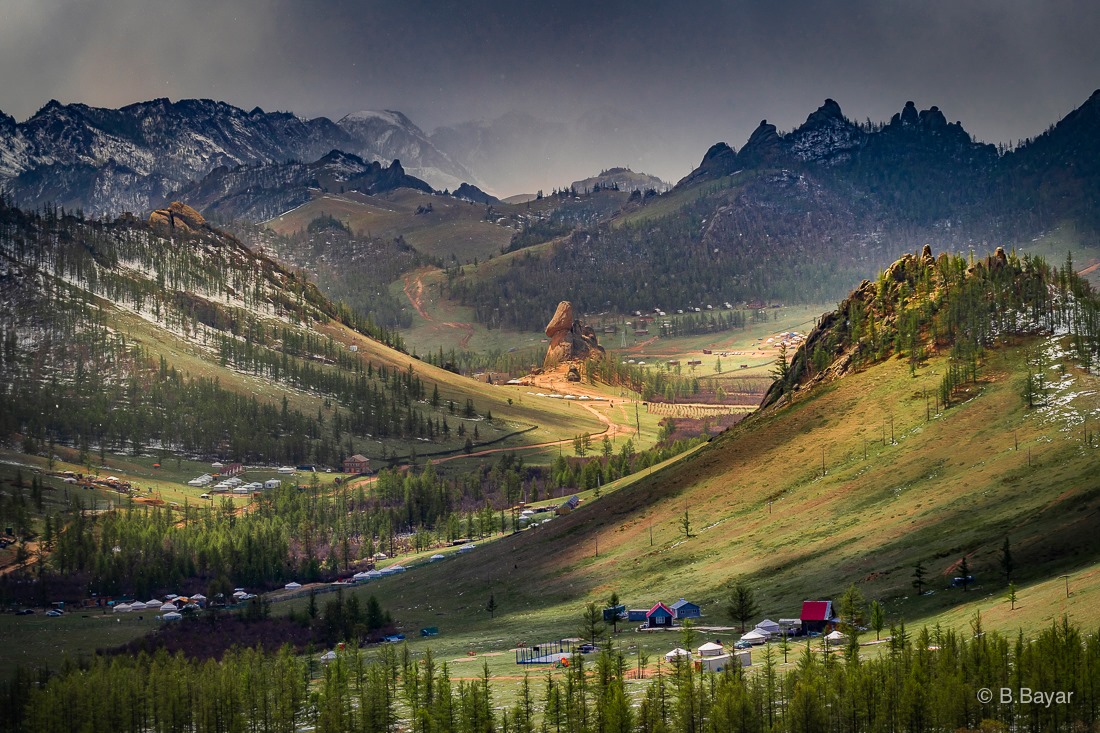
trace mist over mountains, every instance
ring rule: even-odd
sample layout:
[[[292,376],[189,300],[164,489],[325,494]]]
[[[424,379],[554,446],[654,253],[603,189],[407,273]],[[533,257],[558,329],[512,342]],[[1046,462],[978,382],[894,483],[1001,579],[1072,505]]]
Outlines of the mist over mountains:
[[[362,165],[400,166],[382,186],[411,185],[403,176],[419,179],[435,190],[455,190],[466,182],[493,196],[536,192],[539,181],[558,180],[559,188],[615,165],[643,174],[665,142],[643,123],[606,109],[588,113],[569,123],[550,121],[526,114],[509,113],[492,120],[439,127],[428,136],[402,112],[354,112],[335,122],[323,117],[305,119],[287,112],[246,111],[220,101],[156,99],[113,110],[52,101],[23,123],[0,113],[0,187],[19,205],[31,208],[51,203],[97,215],[149,211],[185,189],[194,192],[206,176],[219,169],[292,164],[324,166],[323,158],[334,150],[356,156]],[[740,149],[717,142],[679,185],[718,178],[743,169],[814,167],[861,189],[901,220],[932,220],[990,206],[990,195],[1050,221],[1068,212],[1092,222],[1096,217],[1097,120],[1100,97],[1096,94],[1045,134],[1012,150],[976,142],[960,122],[951,122],[936,105],[921,110],[910,101],[887,122],[853,122],[831,98],[790,133],[782,133],[764,119]],[[258,183],[257,177],[300,176],[284,168],[279,174],[254,172],[219,178],[223,196]],[[281,194],[243,206],[271,216],[302,202],[302,191],[291,197]],[[577,159],[591,161],[592,169],[576,170]],[[360,180],[354,186],[363,191],[379,184]],[[296,184],[299,188],[313,183],[308,175]],[[213,202],[208,184],[203,199]]]
[[[430,136],[432,143],[482,178],[499,195],[509,195],[566,186],[571,182],[605,168],[627,167],[636,172],[650,173],[665,168],[666,142],[655,125],[609,108],[588,111],[570,122],[545,119],[527,113],[511,112],[490,120],[473,121],[436,128]],[[577,161],[585,161],[586,168],[580,168]]]
[[[839,297],[905,252],[926,244],[952,252],[1022,245],[1063,225],[1092,238],[1100,228],[1100,91],[1042,135],[1012,150],[976,142],[960,123],[952,122],[935,106],[920,110],[910,101],[886,123],[855,123],[844,115],[838,103],[829,99],[793,131],[783,134],[764,119],[740,149],[718,142],[706,152],[698,166],[663,197],[632,197],[612,226],[589,227],[535,256],[518,258],[489,278],[467,274],[450,282],[452,296],[474,309],[475,318],[494,325],[534,330],[556,299],[567,298],[584,312],[695,308],[726,302],[825,302]]]

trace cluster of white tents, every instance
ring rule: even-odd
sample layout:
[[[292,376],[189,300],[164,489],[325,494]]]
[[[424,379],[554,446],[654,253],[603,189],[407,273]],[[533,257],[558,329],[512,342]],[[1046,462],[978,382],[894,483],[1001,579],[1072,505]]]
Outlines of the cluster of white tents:
[[[745,667],[751,665],[751,654],[747,651],[727,651],[720,642],[706,642],[697,649],[697,666],[701,669],[712,672],[720,672],[728,667],[735,666]],[[671,664],[691,662],[693,658],[693,652],[682,648],[675,648],[664,655],[667,662]]]
[[[164,614],[161,618],[165,620],[177,620],[183,616],[179,612],[185,609],[198,610],[205,607],[207,599],[202,593],[186,597],[171,594],[163,601],[154,598],[147,601],[137,601],[115,604],[112,608],[113,613],[126,613],[141,612],[160,613]]]
[[[376,579],[392,575],[406,572],[407,568],[399,564],[394,565],[378,570],[361,571],[352,576],[353,582],[357,584],[365,583]]]
[[[741,640],[754,645],[760,645],[766,643],[769,639],[783,637],[782,627],[777,623],[768,619],[764,619],[752,630],[742,635]],[[832,644],[843,643],[847,641],[847,636],[837,629],[825,636],[826,641]]]
[[[753,645],[760,645],[766,643],[769,639],[781,636],[782,632],[779,624],[769,619],[765,619],[758,623],[754,629],[742,635],[741,640],[749,643]]]

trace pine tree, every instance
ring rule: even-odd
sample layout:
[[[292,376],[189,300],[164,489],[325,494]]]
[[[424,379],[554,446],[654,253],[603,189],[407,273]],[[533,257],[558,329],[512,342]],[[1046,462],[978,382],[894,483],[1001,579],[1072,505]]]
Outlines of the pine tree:
[[[918,597],[919,596],[923,595],[925,583],[924,579],[926,572],[924,568],[922,560],[918,560],[914,568],[912,585],[916,589]]]
[[[738,580],[731,589],[727,609],[728,614],[732,620],[739,622],[741,631],[743,633],[747,622],[758,613],[758,605],[755,600],[753,590],[742,580]]]

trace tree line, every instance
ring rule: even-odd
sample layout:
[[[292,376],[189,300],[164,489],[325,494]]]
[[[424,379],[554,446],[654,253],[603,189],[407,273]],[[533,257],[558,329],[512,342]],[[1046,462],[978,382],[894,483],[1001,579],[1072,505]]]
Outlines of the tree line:
[[[811,640],[793,646],[793,664],[781,665],[774,644],[755,650],[752,669],[730,664],[719,674],[697,670],[689,660],[658,664],[636,702],[627,686],[634,664],[609,639],[591,661],[576,654],[564,672],[522,677],[511,703],[503,705],[486,663],[474,679],[453,681],[449,665],[427,650],[420,656],[388,644],[372,655],[354,649],[338,652],[311,686],[306,661],[285,649],[273,655],[247,649],[230,653],[220,662],[202,662],[162,652],[134,657],[97,657],[81,667],[68,662],[54,675],[20,672],[9,682],[1,701],[0,730],[42,733],[93,730],[178,732],[293,731],[308,726],[322,733],[408,730],[417,733],[462,733],[556,731],[584,733],[658,733],[665,731],[772,733],[993,730],[1052,732],[1090,729],[1100,717],[1100,638],[1062,618],[1031,638],[985,630],[976,615],[967,634],[937,626],[912,632],[903,625],[892,626],[883,655],[865,659],[858,650],[838,654]],[[1032,691],[1062,693],[1052,704],[1029,697]],[[698,637],[690,627],[682,631],[681,646],[692,649]]]
[[[50,209],[38,214],[13,209],[0,197],[0,250],[13,259],[18,286],[7,293],[12,305],[0,320],[0,372],[5,388],[0,391],[0,432],[23,435],[25,447],[61,443],[80,448],[82,462],[91,451],[160,449],[270,463],[311,461],[330,465],[361,448],[365,437],[448,439],[455,404],[427,400],[426,386],[415,371],[379,366],[313,330],[312,325],[337,318],[400,348],[400,340],[323,298],[315,287],[222,235],[204,231],[192,235],[176,232],[174,246],[156,231],[137,221],[93,222]],[[292,406],[225,388],[217,377],[189,374],[125,333],[108,315],[102,299],[108,299],[186,337],[228,369],[262,377],[287,390],[304,390],[325,398],[325,408],[314,415]]]

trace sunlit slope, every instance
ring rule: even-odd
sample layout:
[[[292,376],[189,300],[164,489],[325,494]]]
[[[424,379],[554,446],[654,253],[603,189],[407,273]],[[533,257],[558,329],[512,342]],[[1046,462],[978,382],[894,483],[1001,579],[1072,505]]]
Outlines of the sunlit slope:
[[[9,389],[4,394],[3,431],[30,446],[52,442],[65,446],[137,453],[154,450],[264,463],[315,463],[338,467],[340,456],[360,452],[374,459],[463,452],[467,444],[500,448],[571,438],[581,432],[598,433],[604,425],[582,406],[529,399],[434,367],[399,349],[401,338],[325,298],[312,284],[208,225],[186,207],[155,213],[153,226],[130,219],[108,224],[67,217],[33,215],[0,205],[0,262],[5,272],[0,293],[5,306],[2,327],[6,347],[0,366]],[[169,215],[181,222],[166,229]]]
[[[406,242],[424,254],[447,261],[454,255],[461,262],[486,259],[506,248],[515,230],[486,219],[487,206],[443,196],[436,196],[409,189],[399,189],[386,195],[370,196],[354,192],[343,195],[319,194],[309,202],[265,223],[281,235],[305,230],[311,221],[323,215],[336,217],[359,235],[389,238],[403,237]]]
[[[526,623],[572,630],[584,600],[603,600],[614,590],[630,608],[687,597],[702,604],[709,622],[729,623],[721,607],[728,582],[743,578],[755,586],[763,617],[796,617],[803,598],[838,598],[848,583],[857,582],[867,596],[885,600],[891,618],[926,619],[968,600],[1004,595],[1006,584],[999,574],[999,549],[1009,535],[1020,588],[1093,565],[1100,557],[1100,539],[1095,531],[1100,505],[1100,448],[1095,434],[1087,447],[1081,417],[1100,415],[1096,378],[1054,361],[1047,367],[1053,390],[1047,406],[1028,410],[1021,395],[1024,351],[1054,344],[1031,340],[992,353],[968,400],[937,414],[923,396],[934,393],[946,360],[934,357],[912,377],[903,361],[889,360],[818,389],[789,406],[747,421],[687,458],[536,529],[481,547],[474,554],[417,570],[416,582],[390,583],[386,591],[395,615],[411,625],[444,623],[469,632],[490,621],[482,609],[491,591],[500,605],[492,633],[523,635]],[[946,588],[964,554],[977,581],[968,593]],[[912,569],[923,560],[932,595],[913,599]],[[1100,619],[1100,608],[1077,604],[1067,612],[1089,625]],[[681,524],[686,511],[692,536],[685,538]]]

